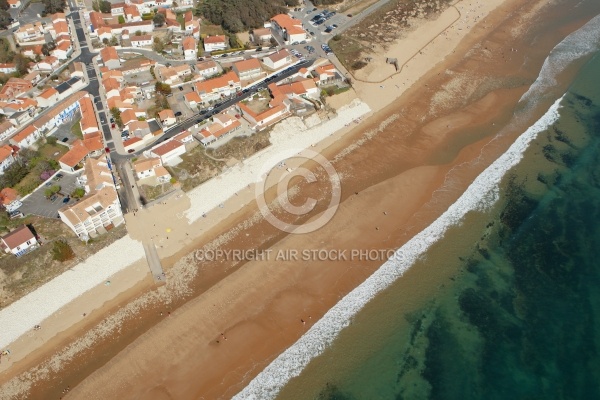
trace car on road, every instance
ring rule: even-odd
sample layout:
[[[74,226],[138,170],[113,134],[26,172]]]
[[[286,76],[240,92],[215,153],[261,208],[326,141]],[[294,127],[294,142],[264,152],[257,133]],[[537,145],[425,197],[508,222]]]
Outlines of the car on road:
[[[347,17],[352,18],[353,16],[353,14],[347,14]]]
[[[63,143],[66,143],[69,139],[70,138],[66,137],[61,140]]]
[[[315,33],[313,31],[309,31],[309,33],[311,36],[315,36]]]
[[[216,103],[214,106],[214,108],[217,108],[221,106],[223,104],[221,103]]]
[[[317,11],[317,8],[313,8],[311,12]]]
[[[132,153],[136,150],[133,149],[130,149],[129,148],[128,153]]]
[[[183,112],[179,111],[175,113],[175,116],[178,117],[182,115],[182,113]]]
[[[184,90],[183,86],[179,86],[179,90],[182,91]]]
[[[338,27],[338,25],[336,24],[332,24],[334,25],[331,25],[334,29]]]

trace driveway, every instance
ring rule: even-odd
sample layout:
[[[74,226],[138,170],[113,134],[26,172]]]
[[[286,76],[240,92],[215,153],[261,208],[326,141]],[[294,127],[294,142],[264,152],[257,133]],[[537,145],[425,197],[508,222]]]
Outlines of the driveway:
[[[58,172],[64,176],[58,180],[52,179],[32,193],[23,201],[23,205],[18,209],[25,214],[32,214],[50,218],[58,218],[58,210],[66,205],[75,203],[75,200],[71,199],[66,203],[63,203],[64,199],[71,194],[76,187],[76,179],[82,173],[74,174],[69,174],[62,172]],[[60,185],[61,187],[60,193],[65,196],[57,195],[53,201],[45,198],[44,190],[55,184]]]
[[[176,117],[178,121],[184,120],[195,113],[187,106],[185,102],[184,95],[192,91],[192,86],[190,85],[183,86],[184,91],[180,91],[179,88],[173,88],[172,93],[174,94],[170,97],[168,97],[168,101],[170,106],[174,113],[181,112],[182,116]]]

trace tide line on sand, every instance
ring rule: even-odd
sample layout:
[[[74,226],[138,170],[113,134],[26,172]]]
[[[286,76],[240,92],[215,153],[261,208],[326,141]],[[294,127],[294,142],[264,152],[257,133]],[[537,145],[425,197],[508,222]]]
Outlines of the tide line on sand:
[[[0,311],[0,349],[4,349],[10,344],[64,306],[94,287],[103,283],[116,273],[144,257],[144,250],[141,243],[126,236],[111,244],[69,270],[63,273]]]
[[[507,151],[480,174],[457,201],[453,204],[439,218],[396,251],[394,255],[366,280],[336,304],[295,343],[281,354],[248,384],[234,399],[273,399],[291,378],[298,376],[311,360],[324,352],[333,342],[343,328],[349,325],[351,320],[369,301],[403,275],[430,247],[434,243],[443,237],[448,228],[460,222],[469,211],[486,209],[498,199],[499,193],[498,184],[508,171],[519,163],[531,141],[535,139],[538,133],[543,131],[556,122],[559,117],[559,107],[562,97],[552,105],[543,117],[523,133]]]
[[[206,213],[224,203],[238,192],[246,188],[249,183],[259,182],[263,179],[258,175],[266,164],[278,163],[296,155],[299,150],[306,149],[356,121],[362,116],[371,111],[367,104],[356,99],[352,103],[339,109],[336,117],[312,127],[308,128],[296,118],[289,118],[277,124],[270,135],[271,145],[264,150],[252,156],[199,186],[188,193],[192,206],[185,212],[190,224]]]

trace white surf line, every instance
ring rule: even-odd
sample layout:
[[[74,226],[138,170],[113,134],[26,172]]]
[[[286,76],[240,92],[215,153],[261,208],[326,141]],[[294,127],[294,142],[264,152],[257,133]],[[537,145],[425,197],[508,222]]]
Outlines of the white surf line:
[[[538,133],[546,129],[558,120],[561,97],[552,106],[541,119],[529,128],[511,145],[509,149],[479,175],[458,200],[453,204],[439,218],[397,250],[394,256],[385,263],[365,281],[336,304],[295,343],[281,354],[247,385],[234,399],[273,399],[291,378],[298,376],[311,360],[321,354],[331,345],[342,329],[349,325],[351,320],[369,301],[403,275],[430,247],[434,243],[441,239],[449,228],[459,223],[469,211],[484,210],[497,201],[499,194],[499,184],[506,173],[520,162],[531,141],[535,139]]]

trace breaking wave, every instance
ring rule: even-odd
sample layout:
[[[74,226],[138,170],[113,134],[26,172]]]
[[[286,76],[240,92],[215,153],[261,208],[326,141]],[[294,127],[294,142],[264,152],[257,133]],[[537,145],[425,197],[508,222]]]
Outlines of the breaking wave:
[[[428,250],[431,245],[442,238],[449,227],[458,224],[469,211],[486,209],[490,202],[497,198],[498,184],[506,173],[519,163],[530,143],[536,136],[556,122],[559,117],[559,105],[562,98],[555,102],[546,114],[517,139],[509,149],[477,177],[460,198],[434,222],[410,240],[398,250],[392,258],[385,263],[364,282],[347,295],[333,307],[294,344],[280,355],[243,389],[233,399],[272,399],[291,378],[298,376],[310,361],[330,346],[342,329],[349,325],[351,318],[379,293],[388,287],[406,271]]]
[[[575,60],[580,59],[600,50],[600,14],[591,20],[578,30],[570,34],[557,45],[552,50],[546,59],[537,78],[524,95],[520,98],[520,103],[531,104],[535,104],[539,99],[558,95],[552,92],[552,88],[557,86],[557,76],[563,71]]]
[[[510,148],[480,174],[454,204],[435,221],[396,251],[395,255],[360,285],[344,297],[317,322],[295,343],[276,358],[241,391],[233,399],[273,399],[290,380],[299,375],[312,359],[323,353],[334,341],[342,329],[348,326],[351,320],[366,304],[400,277],[437,241],[441,239],[450,227],[459,223],[469,211],[485,210],[499,198],[499,183],[508,171],[519,163],[532,140],[541,132],[547,129],[558,120],[560,104],[563,96],[555,102],[542,117],[517,138]],[[554,93],[558,75],[574,61],[600,50],[600,14],[577,31],[568,36],[554,48],[545,61],[537,79],[520,99],[521,115],[526,115],[529,109],[539,103],[540,99],[546,100],[557,97],[561,93]]]

